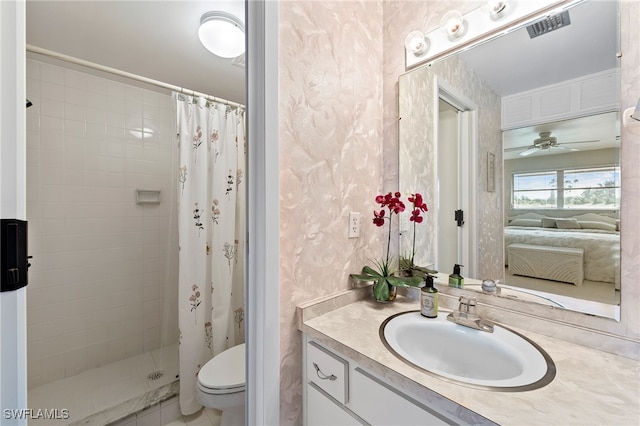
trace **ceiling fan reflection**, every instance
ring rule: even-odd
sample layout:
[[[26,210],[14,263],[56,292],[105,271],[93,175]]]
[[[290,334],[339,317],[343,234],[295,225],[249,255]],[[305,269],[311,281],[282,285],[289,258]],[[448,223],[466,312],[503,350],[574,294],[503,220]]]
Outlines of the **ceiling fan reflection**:
[[[566,147],[563,145],[579,144],[597,142],[600,140],[590,140],[570,142],[559,143],[556,136],[551,136],[551,132],[540,132],[539,137],[534,140],[532,145],[511,148],[506,151],[513,151],[524,150],[518,154],[524,157],[537,153],[539,153],[551,150],[579,151],[579,149],[574,147]]]

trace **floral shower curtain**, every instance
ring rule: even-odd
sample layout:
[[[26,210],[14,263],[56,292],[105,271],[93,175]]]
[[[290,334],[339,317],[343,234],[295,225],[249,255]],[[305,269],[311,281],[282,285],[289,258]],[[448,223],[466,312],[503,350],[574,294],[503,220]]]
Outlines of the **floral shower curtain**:
[[[196,395],[197,375],[201,367],[211,358],[226,349],[244,342],[244,251],[245,229],[245,165],[246,149],[244,111],[200,98],[176,94],[179,164],[178,178],[179,262],[179,333],[180,403],[182,414],[193,414],[201,408]]]

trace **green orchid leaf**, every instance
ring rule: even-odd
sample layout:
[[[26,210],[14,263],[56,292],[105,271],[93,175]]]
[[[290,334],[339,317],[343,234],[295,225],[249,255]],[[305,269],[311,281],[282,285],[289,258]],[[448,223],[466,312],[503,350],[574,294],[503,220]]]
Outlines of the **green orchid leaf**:
[[[418,266],[414,266],[413,269],[416,270],[429,274],[434,275],[435,275],[439,272],[437,270],[433,270],[428,268]]]
[[[360,274],[350,274],[350,277],[358,281],[373,281],[377,279],[378,278],[370,275]]]
[[[364,266],[362,269],[362,273],[370,275],[374,277],[384,277],[379,272],[368,266]]]
[[[392,285],[399,287],[417,287],[422,283],[423,279],[419,277],[387,277],[388,282]]]
[[[381,278],[381,279],[377,280],[373,287],[373,293],[376,300],[380,300],[384,301],[388,300],[389,296],[389,288],[385,279]]]

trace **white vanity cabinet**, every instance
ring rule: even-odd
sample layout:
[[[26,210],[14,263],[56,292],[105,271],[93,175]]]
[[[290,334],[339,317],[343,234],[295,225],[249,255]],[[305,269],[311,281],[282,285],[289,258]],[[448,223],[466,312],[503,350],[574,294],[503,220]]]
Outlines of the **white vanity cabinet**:
[[[466,424],[466,422],[439,411],[386,383],[377,376],[343,355],[327,347],[305,335],[303,341],[304,424],[308,426],[363,425],[447,425]]]

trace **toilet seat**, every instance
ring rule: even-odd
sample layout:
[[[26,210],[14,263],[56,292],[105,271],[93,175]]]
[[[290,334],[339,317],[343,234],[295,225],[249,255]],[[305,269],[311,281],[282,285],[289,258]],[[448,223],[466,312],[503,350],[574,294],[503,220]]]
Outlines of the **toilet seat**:
[[[228,394],[242,392],[245,390],[245,345],[244,343],[228,349],[215,356],[204,365],[200,370],[198,374],[198,387],[204,392],[210,394]]]

